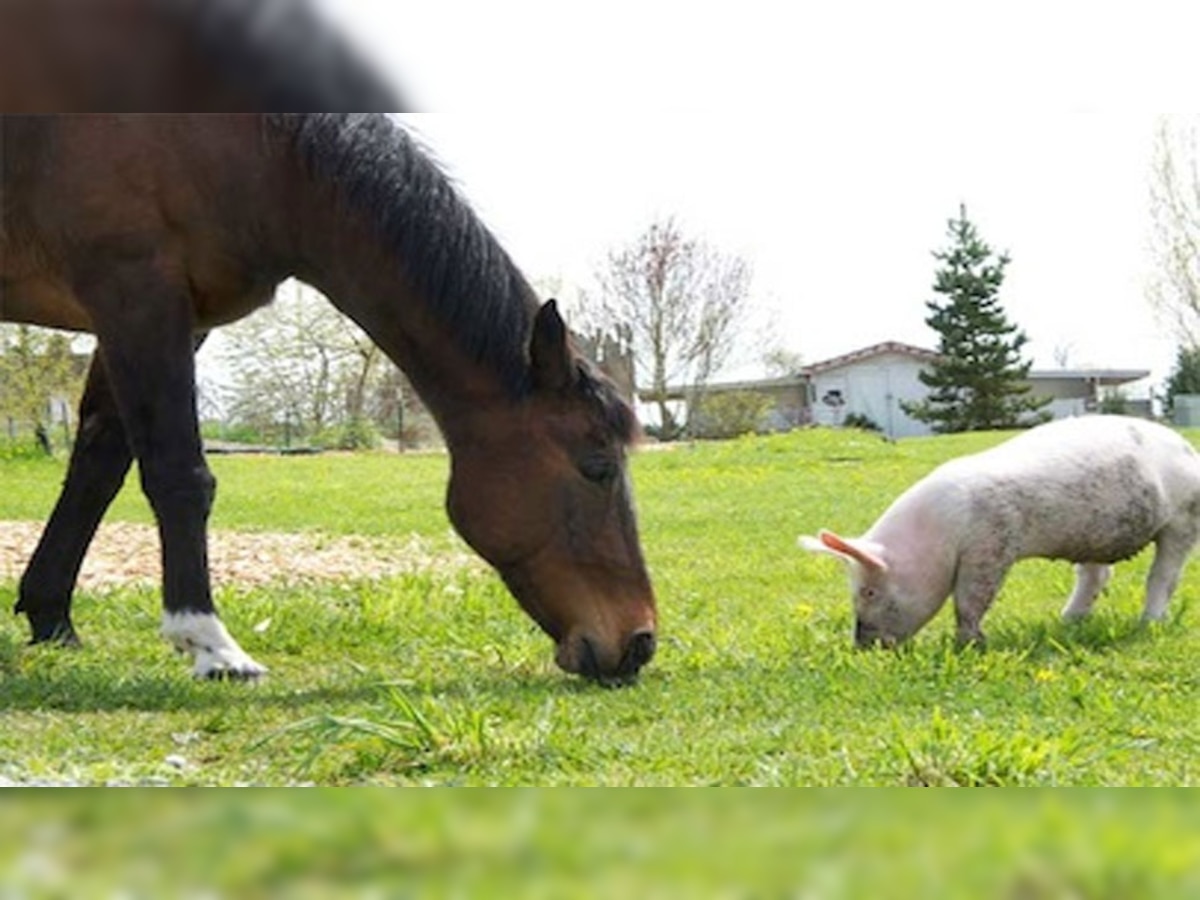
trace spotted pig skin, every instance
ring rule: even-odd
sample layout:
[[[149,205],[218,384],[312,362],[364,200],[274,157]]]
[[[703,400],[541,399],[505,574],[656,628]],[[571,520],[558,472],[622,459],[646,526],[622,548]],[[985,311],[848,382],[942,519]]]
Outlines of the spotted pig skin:
[[[1162,619],[1186,559],[1200,534],[1200,457],[1186,440],[1165,426],[1125,416],[1086,416],[1043,424],[985,451],[949,461],[905,491],[861,538],[842,538],[830,531],[801,541],[806,548],[836,555],[848,565],[856,615],[856,638],[860,644],[894,644],[914,634],[954,595],[959,641],[982,641],[980,622],[995,597],[1009,568],[1018,560],[1034,556],[1076,563],[1076,586],[1062,613],[1069,618],[1086,615],[1110,574],[1111,565],[1130,557],[1152,543],[1157,550],[1147,581],[1143,617]]]

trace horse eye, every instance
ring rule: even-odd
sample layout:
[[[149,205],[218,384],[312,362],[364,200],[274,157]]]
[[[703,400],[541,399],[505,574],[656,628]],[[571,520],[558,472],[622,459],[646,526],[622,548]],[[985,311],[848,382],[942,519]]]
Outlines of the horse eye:
[[[616,477],[619,471],[619,462],[611,456],[596,453],[583,458],[578,465],[579,471],[587,480],[597,483],[607,483]]]

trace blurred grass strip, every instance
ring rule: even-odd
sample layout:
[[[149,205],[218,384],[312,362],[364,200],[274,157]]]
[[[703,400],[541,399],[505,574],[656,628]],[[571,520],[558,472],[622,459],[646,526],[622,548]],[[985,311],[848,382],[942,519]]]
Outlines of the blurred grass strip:
[[[1139,898],[1196,896],[1200,886],[1200,809],[1187,792],[1044,789],[1006,792],[686,789],[612,790],[250,790],[229,791],[8,792],[1,805],[0,890],[5,897],[689,897],[760,897]]]

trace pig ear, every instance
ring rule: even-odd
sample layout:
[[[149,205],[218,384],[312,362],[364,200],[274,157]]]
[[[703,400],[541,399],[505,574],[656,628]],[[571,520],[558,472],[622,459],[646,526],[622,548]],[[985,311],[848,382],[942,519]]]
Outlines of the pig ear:
[[[882,573],[887,571],[887,565],[876,546],[867,547],[865,542],[844,539],[832,532],[822,529],[817,538],[801,537],[800,542],[805,549],[835,555],[847,562],[855,562],[865,567]]]
[[[798,536],[798,545],[804,549],[811,552],[841,556],[841,554],[837,553],[829,548],[824,544],[818,538],[807,535]]]

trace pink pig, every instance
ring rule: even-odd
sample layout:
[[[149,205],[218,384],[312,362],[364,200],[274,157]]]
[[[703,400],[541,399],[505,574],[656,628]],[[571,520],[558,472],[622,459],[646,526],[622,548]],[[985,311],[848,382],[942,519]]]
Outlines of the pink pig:
[[[803,547],[836,556],[848,564],[856,618],[855,641],[860,646],[897,644],[920,630],[953,592],[959,643],[983,641],[980,624],[1014,561],[1031,556],[1076,562],[1076,584],[1061,614],[1068,619],[1086,616],[1111,573],[1111,564],[1129,558],[1153,541],[1157,549],[1147,580],[1143,619],[1162,619],[1190,551],[1200,535],[1200,458],[1187,441],[1169,428],[1138,419],[1119,416],[1087,416],[1040,425],[989,450],[947,462],[905,491],[861,538],[847,539],[822,529],[818,538],[801,537]]]

